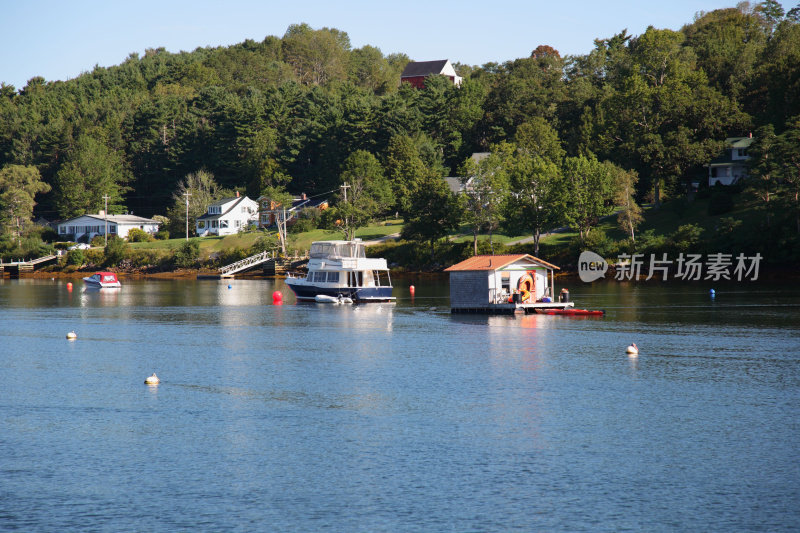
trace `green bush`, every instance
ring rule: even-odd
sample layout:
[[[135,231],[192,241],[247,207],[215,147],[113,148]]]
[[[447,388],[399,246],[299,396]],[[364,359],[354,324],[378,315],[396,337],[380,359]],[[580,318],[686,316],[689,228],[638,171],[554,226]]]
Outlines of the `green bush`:
[[[184,268],[189,268],[195,266],[199,260],[200,250],[199,243],[193,240],[183,242],[175,251],[174,256],[176,266]]]
[[[91,239],[90,245],[94,247],[100,247],[105,246],[106,242],[105,240],[105,236],[97,235]]]
[[[680,253],[700,253],[699,250],[701,241],[700,237],[704,230],[700,226],[693,224],[687,224],[681,226],[673,233],[669,236],[667,244],[675,254]]]
[[[165,250],[141,249],[131,249],[126,255],[126,259],[130,267],[143,269],[156,268],[166,268],[170,258],[170,254]]]
[[[708,214],[713,216],[727,213],[732,210],[734,204],[732,195],[727,188],[715,187],[711,194],[708,206]]]
[[[96,248],[95,249],[85,250],[86,263],[97,266],[105,263],[105,257],[104,250]]]
[[[156,240],[166,240],[170,238],[170,233],[167,229],[163,229],[156,232],[154,236]]]
[[[137,228],[132,228],[128,233],[127,238],[128,242],[149,242],[153,240],[153,237],[148,233],[141,229]]]
[[[306,232],[311,231],[317,228],[317,217],[315,217],[303,214],[299,216],[296,222],[288,227],[288,232],[294,234]]]
[[[119,264],[125,257],[128,246],[124,239],[117,236],[113,236],[109,238],[104,250],[105,261],[102,263],[106,266],[111,266]]]
[[[248,255],[254,255],[261,252],[265,251],[269,251],[277,249],[279,245],[278,239],[276,235],[261,235],[255,242],[248,251]]]
[[[619,251],[619,244],[607,236],[604,231],[598,228],[594,228],[588,232],[583,243],[578,236],[574,237],[569,243],[570,257],[576,261],[582,252],[587,250],[596,253],[605,258],[609,258],[617,256]]]
[[[86,257],[83,250],[79,249],[75,249],[68,252],[66,258],[66,265],[73,265],[79,267],[83,265],[86,261]]]

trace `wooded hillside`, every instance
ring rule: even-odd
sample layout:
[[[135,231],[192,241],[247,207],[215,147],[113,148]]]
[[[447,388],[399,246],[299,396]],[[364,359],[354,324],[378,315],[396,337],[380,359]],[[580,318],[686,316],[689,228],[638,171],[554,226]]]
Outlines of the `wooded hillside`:
[[[268,36],[261,43],[250,40],[231,47],[205,48],[174,54],[161,49],[148,49],[143,57],[133,54],[119,66],[99,68],[63,83],[33,77],[23,89],[0,86],[0,170],[15,165],[37,168],[44,185],[36,187],[36,214],[52,220],[100,210],[107,194],[111,211],[129,210],[143,216],[168,213],[180,183],[187,175],[205,169],[222,188],[240,188],[253,198],[269,187],[312,194],[336,190],[348,156],[363,151],[375,156],[398,198],[390,207],[412,209],[410,183],[421,178],[462,175],[464,163],[473,152],[486,152],[505,141],[561,168],[563,157],[607,161],[638,176],[630,191],[639,202],[682,193],[687,182],[702,180],[708,171],[701,166],[720,153],[725,137],[744,136],[768,126],[776,139],[800,128],[800,7],[785,12],[778,2],[769,1],[700,14],[678,32],[651,27],[641,36],[625,32],[596,39],[594,49],[586,55],[564,57],[545,43],[531,43],[531,56],[478,67],[454,63],[464,82],[457,88],[444,77],[430,78],[421,91],[399,83],[400,73],[410,58],[402,54],[385,55],[373,46],[352,49],[347,32],[292,24],[282,37]],[[784,164],[785,179],[794,179],[799,169]]]

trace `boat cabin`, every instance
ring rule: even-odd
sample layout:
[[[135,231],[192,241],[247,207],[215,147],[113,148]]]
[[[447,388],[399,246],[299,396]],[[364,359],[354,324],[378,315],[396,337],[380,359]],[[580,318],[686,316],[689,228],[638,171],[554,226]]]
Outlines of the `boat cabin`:
[[[295,294],[298,300],[313,300],[321,294],[334,297],[345,296],[355,301],[393,301],[391,280],[386,260],[381,258],[367,258],[364,243],[359,240],[351,241],[319,241],[312,243],[309,254],[308,272],[305,277],[287,276],[286,282]]]
[[[512,313],[518,311],[531,312],[537,308],[566,308],[574,304],[566,302],[554,302],[554,272],[558,267],[528,254],[513,254],[509,255],[481,255],[470,258],[446,269],[450,277],[450,291],[451,313]]]

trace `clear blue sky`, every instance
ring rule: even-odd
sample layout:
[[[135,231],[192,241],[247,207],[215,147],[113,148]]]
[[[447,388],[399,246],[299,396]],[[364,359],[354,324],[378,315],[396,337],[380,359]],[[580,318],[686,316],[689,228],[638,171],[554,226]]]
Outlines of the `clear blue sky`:
[[[696,12],[735,6],[736,0],[671,0],[667,3],[650,0],[594,0],[560,1],[522,0],[502,1],[408,0],[388,2],[377,0],[234,0],[222,1],[200,0],[138,0],[126,3],[115,0],[0,0],[0,81],[20,89],[34,76],[42,76],[49,81],[71,79],[95,67],[120,64],[131,52],[142,54],[146,48],[165,47],[169,52],[190,51],[198,47],[232,45],[249,38],[260,41],[269,35],[282,36],[290,24],[305,22],[314,28],[333,27],[348,33],[354,48],[368,44],[380,48],[383,53],[403,52],[415,60],[449,59],[454,62],[476,65],[528,56],[537,45],[548,44],[564,54],[588,54],[595,38],[609,37],[625,28],[634,36],[643,33],[648,25],[676,30],[692,21]]]

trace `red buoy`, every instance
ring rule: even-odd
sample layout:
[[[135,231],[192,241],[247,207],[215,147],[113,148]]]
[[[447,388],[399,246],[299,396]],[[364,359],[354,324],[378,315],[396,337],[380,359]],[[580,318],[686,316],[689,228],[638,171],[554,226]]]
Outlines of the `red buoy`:
[[[72,291],[73,287],[72,283],[70,282],[68,282],[67,285],[67,289],[68,291]]]
[[[279,291],[274,291],[272,296],[273,298],[273,304],[276,305],[282,305],[282,293]]]
[[[410,293],[413,297],[415,293],[415,289],[414,285],[410,285],[409,290]]]

